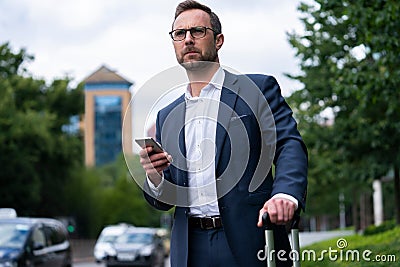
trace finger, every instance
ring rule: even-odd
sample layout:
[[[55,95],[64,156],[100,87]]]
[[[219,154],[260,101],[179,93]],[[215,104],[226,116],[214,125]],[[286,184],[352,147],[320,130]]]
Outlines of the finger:
[[[289,201],[284,199],[276,199],[275,201],[278,212],[277,220],[277,224],[286,224],[286,222],[288,222],[289,213],[288,212],[288,208]]]
[[[285,223],[289,221],[290,206],[290,202],[289,204],[286,200],[286,202],[283,202],[282,210],[283,220],[282,218],[282,223]]]
[[[157,166],[160,164],[156,163],[158,161],[168,161],[172,160],[172,157],[166,153],[162,152],[161,153],[157,153],[147,154],[148,149],[145,149],[140,152],[141,154],[140,162],[142,166],[149,164],[149,163],[154,165]],[[152,149],[151,147],[150,149]]]
[[[153,148],[151,147],[148,147],[141,149],[139,152],[140,157],[144,157],[142,158],[148,157],[148,156],[153,150]]]
[[[296,210],[296,205],[292,202],[290,200],[289,206],[288,217],[288,221],[292,220],[293,217]]]
[[[143,168],[147,171],[145,172],[154,172],[155,169],[158,173],[159,172],[163,170],[167,167],[168,167],[170,163],[165,159],[161,159],[161,160],[154,161],[143,164]]]
[[[270,220],[271,222],[276,224],[278,220],[278,210],[276,205],[274,201],[268,201],[268,210],[267,210],[269,214]]]
[[[267,209],[263,208],[259,211],[259,215],[257,225],[258,227],[262,227],[263,225],[263,223],[262,218],[263,214],[267,212]]]

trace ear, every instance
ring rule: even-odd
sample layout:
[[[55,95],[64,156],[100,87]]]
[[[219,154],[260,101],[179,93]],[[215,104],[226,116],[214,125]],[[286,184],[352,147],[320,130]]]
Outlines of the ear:
[[[215,44],[217,51],[221,48],[224,42],[224,36],[221,32],[221,34],[218,34],[216,37]]]

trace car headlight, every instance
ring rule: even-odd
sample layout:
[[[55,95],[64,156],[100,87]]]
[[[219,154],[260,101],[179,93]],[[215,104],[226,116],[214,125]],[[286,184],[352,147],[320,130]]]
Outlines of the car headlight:
[[[153,247],[151,246],[147,246],[145,247],[140,250],[140,254],[143,256],[147,256],[151,255]]]
[[[116,256],[117,254],[116,250],[112,247],[110,246],[105,253],[106,255],[111,256]]]

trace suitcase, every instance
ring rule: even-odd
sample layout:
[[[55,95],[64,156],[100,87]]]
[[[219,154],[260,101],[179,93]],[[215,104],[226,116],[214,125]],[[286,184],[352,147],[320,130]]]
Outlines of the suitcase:
[[[263,225],[265,229],[266,249],[265,253],[268,255],[267,260],[267,267],[276,267],[275,256],[270,258],[270,255],[277,255],[271,252],[274,251],[275,253],[274,242],[274,234],[272,228],[273,225],[270,220],[268,213],[264,213],[262,217]],[[293,267],[300,267],[300,257],[299,234],[299,228],[300,214],[297,212],[295,212],[291,225],[291,239],[292,251],[290,259],[293,260]]]

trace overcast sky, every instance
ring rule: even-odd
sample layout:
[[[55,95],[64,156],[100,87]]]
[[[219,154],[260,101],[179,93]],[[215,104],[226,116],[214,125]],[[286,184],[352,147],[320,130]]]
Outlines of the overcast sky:
[[[0,43],[8,42],[15,51],[23,48],[36,57],[34,61],[27,65],[29,71],[37,78],[43,78],[49,81],[57,77],[63,77],[67,74],[73,78],[75,82],[80,82],[100,66],[104,64],[136,84],[133,89],[138,89],[148,80],[159,72],[176,65],[176,60],[169,35],[174,11],[180,0],[4,0],[0,0]],[[221,63],[243,73],[261,73],[274,75],[280,84],[284,95],[288,95],[294,88],[300,88],[299,84],[284,77],[283,72],[294,73],[299,71],[293,51],[287,41],[286,32],[295,30],[301,32],[302,28],[297,10],[300,0],[247,0],[219,1],[205,0],[201,2],[208,5],[220,16],[225,42],[220,54]]]
[[[177,66],[171,39],[169,35],[176,6],[181,0],[5,0],[0,0],[0,43],[8,42],[15,52],[24,47],[36,59],[26,66],[32,75],[37,78],[43,78],[49,82],[56,78],[62,78],[67,75],[73,79],[73,85],[80,82],[104,64],[134,83],[133,92],[154,91],[146,87],[150,80],[163,71]],[[211,7],[221,20],[225,42],[219,53],[220,60],[223,65],[242,73],[261,73],[276,76],[284,96],[288,96],[293,90],[301,88],[301,84],[285,77],[284,73],[299,73],[298,60],[294,57],[295,51],[290,46],[287,40],[287,32],[302,32],[303,28],[299,19],[301,14],[297,10],[300,0],[217,0],[205,0],[201,2]],[[154,120],[156,108],[150,111],[151,102],[157,98],[146,94],[133,105],[134,137],[142,137]]]

